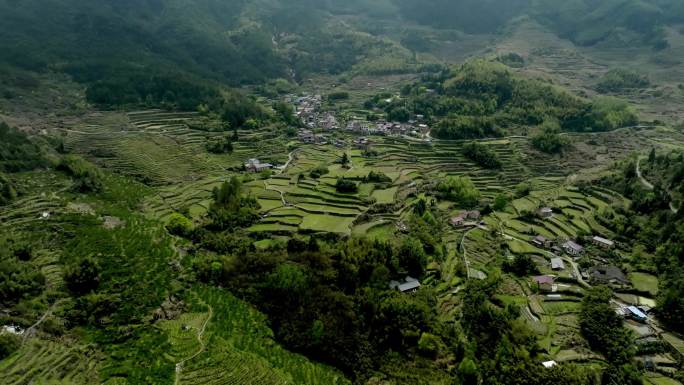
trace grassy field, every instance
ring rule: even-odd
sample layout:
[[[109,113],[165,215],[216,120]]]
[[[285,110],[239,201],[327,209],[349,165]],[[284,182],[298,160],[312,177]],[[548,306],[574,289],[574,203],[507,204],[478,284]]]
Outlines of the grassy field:
[[[658,292],[658,278],[650,274],[637,272],[629,273],[629,278],[635,288],[640,291],[647,292],[655,296]]]

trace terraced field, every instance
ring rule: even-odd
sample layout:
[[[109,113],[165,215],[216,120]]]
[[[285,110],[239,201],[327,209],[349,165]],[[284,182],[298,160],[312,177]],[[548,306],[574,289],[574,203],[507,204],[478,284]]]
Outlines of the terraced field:
[[[0,363],[0,374],[2,384],[9,385],[50,384],[77,385],[100,384],[98,370],[100,358],[96,350],[92,347],[69,343],[63,343],[33,339],[25,344],[18,352]]]
[[[244,160],[266,154],[273,160],[286,158],[286,150],[281,140],[266,131],[248,132],[240,131],[234,153],[227,155],[217,155],[208,153],[204,147],[207,140],[225,134],[217,132],[204,131],[191,128],[191,123],[199,116],[195,113],[152,110],[126,113],[102,112],[94,113],[83,118],[81,122],[71,129],[65,131],[65,142],[68,150],[86,155],[97,163],[113,171],[135,177],[149,184],[157,186],[193,181],[210,176],[221,176],[227,168],[240,166]],[[270,134],[268,138],[263,137],[264,132]]]
[[[590,233],[597,234],[610,238],[614,236],[612,232],[596,221],[596,215],[604,210],[610,209],[611,205],[624,205],[628,203],[625,199],[613,193],[596,189],[595,195],[586,196],[577,191],[565,188],[555,188],[547,190],[535,191],[530,196],[514,200],[512,204],[516,214],[512,215],[503,213],[498,214],[506,231],[518,237],[529,241],[535,236],[540,234],[550,239],[562,238],[566,239],[575,238],[578,233]],[[557,210],[551,218],[539,219],[528,219],[524,220],[516,216],[526,212],[536,212],[540,207],[550,206]]]

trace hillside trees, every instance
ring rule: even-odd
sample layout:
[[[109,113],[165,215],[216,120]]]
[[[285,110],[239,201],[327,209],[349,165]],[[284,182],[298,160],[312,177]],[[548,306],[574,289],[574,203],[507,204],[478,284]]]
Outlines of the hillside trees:
[[[603,374],[602,384],[627,384],[640,385],[642,381],[638,372],[631,362],[634,355],[634,350],[632,338],[628,330],[623,327],[623,320],[610,305],[612,294],[608,287],[594,287],[588,291],[583,300],[579,315],[581,331],[593,349],[604,354],[611,366]]]
[[[214,201],[209,208],[208,215],[211,221],[211,226],[216,229],[225,230],[233,229],[239,227],[247,227],[258,218],[257,211],[259,205],[255,198],[251,196],[244,196],[242,192],[242,183],[238,177],[233,177],[228,181],[224,182],[220,187],[213,190],[213,195]]]
[[[21,261],[15,255],[0,255],[0,303],[6,306],[12,305],[25,298],[29,298],[38,294],[43,290],[45,283],[45,278],[41,272],[25,261]]]
[[[72,155],[68,155],[63,157],[57,169],[63,171],[74,179],[74,184],[73,189],[78,192],[85,193],[95,193],[99,192],[103,189],[103,185],[102,181],[103,175],[101,171],[90,163],[79,157]]]
[[[0,173],[0,206],[6,205],[14,199],[16,198],[16,191],[13,185],[9,179],[4,175]]]
[[[231,138],[227,136],[221,137],[208,141],[205,145],[208,152],[215,154],[228,154],[233,152],[233,146]]]
[[[533,136],[531,142],[534,148],[545,153],[552,154],[558,154],[563,152],[570,144],[568,139],[560,135],[560,129],[555,125],[545,125],[540,133]]]
[[[97,260],[91,256],[88,256],[73,264],[68,267],[65,273],[65,281],[68,289],[73,293],[77,295],[85,295],[97,289],[101,280],[101,268]]]
[[[475,142],[467,143],[463,148],[463,152],[466,157],[482,167],[490,169],[501,169],[502,164],[497,155],[489,146]]]
[[[437,190],[444,198],[458,203],[465,208],[470,208],[476,206],[480,197],[480,193],[468,176],[451,176],[441,181],[437,186]]]
[[[600,92],[605,93],[614,92],[618,92],[631,89],[636,89],[648,87],[650,83],[649,79],[645,76],[638,74],[637,72],[624,69],[612,69],[605,74],[595,88]]]
[[[48,161],[44,157],[40,147],[33,143],[25,133],[11,127],[4,122],[0,122],[0,172],[12,172],[27,171],[48,165]]]
[[[409,108],[408,115],[421,114],[437,121],[433,126],[432,136],[442,139],[475,139],[527,134],[527,126],[537,126],[549,122],[558,122],[557,126],[564,131],[604,131],[637,124],[638,117],[634,109],[625,102],[612,98],[601,98],[590,100],[578,97],[563,89],[543,81],[528,78],[512,72],[504,64],[480,60],[476,60],[466,63],[450,72],[424,77],[418,82],[401,91],[405,99],[385,101],[378,97],[369,100],[369,104],[382,106],[388,114],[398,108]]]
[[[342,177],[339,177],[335,185],[336,191],[340,193],[355,193],[358,191],[358,187],[357,183],[352,180],[346,179]]]

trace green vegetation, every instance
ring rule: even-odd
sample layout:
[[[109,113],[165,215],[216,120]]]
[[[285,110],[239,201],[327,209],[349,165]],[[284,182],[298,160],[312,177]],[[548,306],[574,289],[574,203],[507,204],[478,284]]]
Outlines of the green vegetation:
[[[238,177],[233,177],[228,181],[223,183],[220,188],[215,188],[213,192],[214,201],[209,209],[208,215],[211,221],[211,225],[217,229],[228,230],[238,227],[244,227],[248,226],[254,222],[257,215],[258,203],[254,197],[250,196],[243,196],[242,187],[242,183]]]
[[[11,127],[4,122],[0,122],[0,171],[9,172],[15,172],[31,170],[43,166],[47,165],[40,148],[28,138],[26,134]]]
[[[356,182],[343,178],[338,178],[336,183],[335,186],[336,191],[340,193],[356,193],[358,190],[358,186]]]
[[[0,206],[8,204],[11,201],[16,198],[16,191],[13,185],[10,180],[8,180],[6,176],[0,173]]]
[[[597,91],[604,93],[612,93],[632,89],[647,88],[650,84],[648,78],[633,71],[622,69],[612,69],[606,73],[597,85]]]
[[[570,144],[569,140],[561,136],[558,131],[551,128],[545,128],[544,131],[534,136],[531,142],[534,147],[540,151],[550,154],[558,154],[563,152]]]
[[[528,125],[540,125],[546,122],[557,122],[563,131],[606,131],[637,124],[637,114],[627,103],[611,98],[602,98],[590,101],[580,98],[554,86],[513,73],[502,64],[480,60],[476,60],[467,63],[450,73],[445,71],[438,75],[425,76],[421,81],[401,91],[412,101],[408,104],[413,107],[411,113],[420,114],[437,119],[438,123],[432,132],[433,136],[443,139],[470,139],[519,135]],[[384,107],[392,119],[391,114],[403,100],[397,100]],[[440,92],[428,93],[425,89],[436,86]]]
[[[637,370],[631,362],[634,353],[630,333],[623,327],[621,317],[612,309],[609,302],[612,296],[610,290],[604,287],[598,287],[590,290],[583,299],[580,315],[580,324],[583,334],[591,346],[604,354],[611,365],[603,374],[605,383],[635,384],[633,385],[643,384]]]
[[[457,176],[455,177],[449,177],[445,180],[440,182],[437,186],[437,190],[443,195],[445,199],[456,202],[462,206],[468,208],[474,207],[478,202],[480,196],[480,192],[476,188],[470,178],[466,177]]]
[[[64,157],[58,166],[57,169],[65,172],[74,179],[74,183],[73,190],[84,193],[97,192],[101,191],[103,187],[102,180],[102,174],[95,166],[76,156],[70,155]]]
[[[206,148],[208,152],[215,154],[227,154],[232,153],[234,149],[232,142],[232,140],[228,137],[217,138],[206,143]]]
[[[480,166],[491,169],[500,169],[502,165],[496,153],[487,146],[476,142],[471,142],[463,147],[463,152],[466,157],[474,162]]]

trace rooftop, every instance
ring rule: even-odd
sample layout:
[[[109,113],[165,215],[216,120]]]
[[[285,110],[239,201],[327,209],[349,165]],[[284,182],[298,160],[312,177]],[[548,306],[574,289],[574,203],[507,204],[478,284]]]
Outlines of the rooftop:
[[[551,258],[551,265],[552,269],[564,269],[565,267],[565,266],[563,261],[561,257]]]
[[[399,291],[404,292],[413,290],[418,288],[422,285],[417,281],[411,281],[399,285],[398,288]]]
[[[591,239],[595,242],[601,243],[609,246],[613,246],[614,244],[615,243],[611,240],[599,236],[595,236]]]
[[[537,276],[532,279],[538,284],[553,284],[555,279],[553,276],[545,275],[541,276]]]

